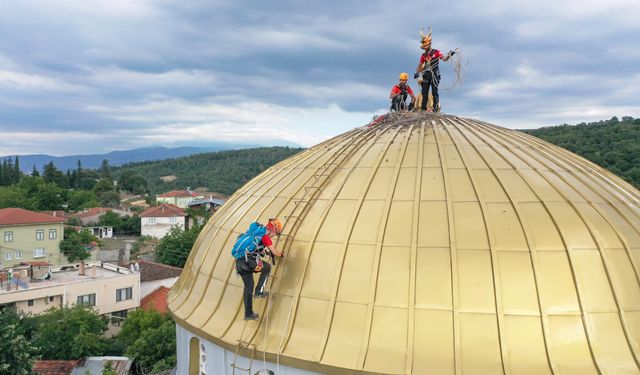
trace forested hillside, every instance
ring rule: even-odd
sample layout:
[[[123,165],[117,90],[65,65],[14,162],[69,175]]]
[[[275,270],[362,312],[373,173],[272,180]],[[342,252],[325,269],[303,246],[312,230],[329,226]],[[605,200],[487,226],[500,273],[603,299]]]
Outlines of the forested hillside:
[[[569,150],[584,157],[616,174],[632,184],[637,188],[640,188],[640,118],[636,119],[626,116],[619,120],[616,116],[609,120],[590,123],[581,123],[577,125],[565,125],[523,130],[522,131],[540,138]]]
[[[206,187],[210,191],[230,195],[245,183],[267,168],[286,158],[303,150],[302,148],[276,147],[259,148],[205,153],[169,160],[134,163],[125,165],[120,168],[113,168],[117,180],[127,170],[143,177],[147,182],[150,193],[154,194],[163,193],[175,189]],[[166,176],[176,176],[174,181],[160,179]]]

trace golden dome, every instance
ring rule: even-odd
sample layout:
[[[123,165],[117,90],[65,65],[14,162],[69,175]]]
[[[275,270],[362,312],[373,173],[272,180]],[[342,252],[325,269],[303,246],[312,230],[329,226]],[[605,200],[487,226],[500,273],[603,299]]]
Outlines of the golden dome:
[[[325,373],[452,374],[638,373],[640,366],[640,192],[613,174],[574,154],[526,134],[454,115],[396,114],[371,127],[358,128],[309,149],[270,168],[238,190],[204,228],[170,297],[170,309],[178,325],[232,351],[240,340],[250,344],[239,351],[248,356],[255,347],[255,357]],[[277,245],[287,256],[277,264],[269,301],[255,300],[261,321],[243,321],[242,282],[236,275],[230,251],[236,237],[254,221],[278,216],[286,225]]]

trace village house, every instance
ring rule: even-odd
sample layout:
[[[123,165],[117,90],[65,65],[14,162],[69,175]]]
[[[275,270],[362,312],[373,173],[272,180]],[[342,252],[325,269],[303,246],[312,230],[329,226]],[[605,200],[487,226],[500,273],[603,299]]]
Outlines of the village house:
[[[194,200],[199,199],[203,199],[204,195],[195,192],[187,188],[187,190],[176,190],[172,191],[156,196],[156,201],[159,203],[163,203],[172,204],[176,206],[184,209],[188,207],[188,203]]]
[[[0,269],[10,267],[24,262],[35,261],[45,261],[54,265],[66,263],[66,258],[60,251],[60,243],[64,235],[63,228],[64,219],[62,218],[18,208],[5,208],[0,210],[0,265]]]
[[[38,314],[53,307],[69,306],[75,304],[81,304],[93,307],[101,314],[111,318],[112,326],[118,326],[127,316],[128,312],[137,309],[140,305],[140,274],[108,263],[98,262],[79,263],[60,266],[50,266],[41,263],[27,264],[0,271],[0,306],[7,305],[14,305],[17,311],[25,313]],[[114,327],[110,327],[111,333],[115,333]]]
[[[160,204],[162,205],[151,207],[144,211],[139,215],[141,222],[141,235],[151,236],[157,238],[163,238],[173,226],[178,226],[184,229],[188,229],[187,218],[187,214],[183,209],[172,204]]]

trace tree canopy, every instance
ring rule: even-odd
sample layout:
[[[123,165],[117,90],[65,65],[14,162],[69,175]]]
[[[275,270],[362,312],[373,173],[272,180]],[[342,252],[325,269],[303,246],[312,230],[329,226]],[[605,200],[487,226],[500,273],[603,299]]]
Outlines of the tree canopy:
[[[104,317],[97,315],[96,311],[88,307],[80,305],[75,305],[71,307],[57,308],[35,317],[36,323],[33,342],[39,349],[39,353],[43,359],[76,359],[88,356],[102,355],[106,347],[106,340],[103,334],[107,328],[107,321]]]
[[[132,174],[143,177],[147,182],[152,194],[178,189],[205,187],[211,191],[229,195],[264,170],[282,160],[303,150],[299,148],[279,147],[264,147],[258,148],[195,154],[190,156],[159,161],[151,161],[128,164],[118,169],[113,168],[117,180],[127,181],[125,185],[142,185],[139,181],[135,184],[128,181]],[[172,181],[165,181],[160,177],[172,175],[178,177]],[[138,191],[142,190],[143,186],[138,186]]]
[[[640,118],[636,119],[626,116],[620,120],[616,116],[608,120],[589,123],[581,123],[577,125],[564,125],[523,130],[522,131],[567,149],[599,165],[616,174],[640,189],[640,138]]]
[[[37,349],[28,339],[21,317],[17,314],[13,308],[6,308],[0,311],[0,344],[0,374],[15,375],[24,375],[31,374],[31,369]]]
[[[196,225],[186,230],[178,226],[173,226],[165,237],[162,238],[156,249],[156,260],[162,263],[182,268],[199,234],[203,227],[203,223],[199,225]]]

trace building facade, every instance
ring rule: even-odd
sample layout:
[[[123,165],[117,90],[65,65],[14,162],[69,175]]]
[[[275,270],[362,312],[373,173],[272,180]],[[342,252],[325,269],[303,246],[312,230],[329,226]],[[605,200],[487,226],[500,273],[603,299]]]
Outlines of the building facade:
[[[49,276],[45,278],[37,276],[30,268],[25,267],[12,269],[13,276],[11,282],[3,275],[0,290],[0,306],[13,304],[19,312],[38,314],[55,307],[70,306],[74,304],[84,304],[95,308],[99,314],[106,315],[115,319],[126,318],[128,312],[137,308],[140,304],[140,274],[131,272],[125,268],[102,262],[88,262],[83,265],[79,264],[51,267]],[[2,274],[7,274],[8,270],[4,270]]]
[[[60,243],[63,238],[63,223],[64,219],[18,208],[0,209],[0,264],[4,269],[24,262],[37,261],[46,261],[54,265],[66,263],[66,258],[60,251]]]
[[[161,205],[150,208],[144,211],[139,215],[141,222],[141,235],[151,236],[157,238],[163,238],[169,231],[172,227],[176,226],[187,229],[187,215],[184,210],[172,204],[161,204]]]

